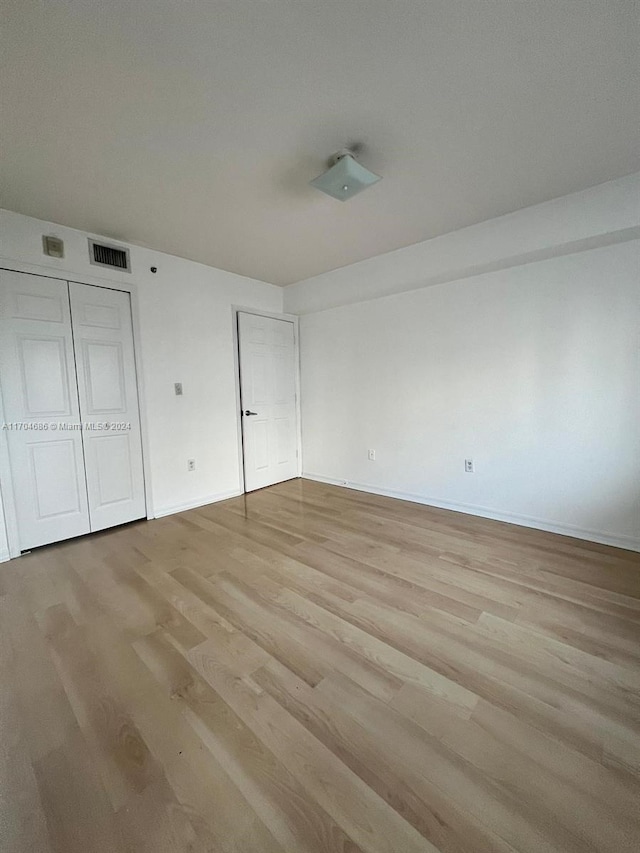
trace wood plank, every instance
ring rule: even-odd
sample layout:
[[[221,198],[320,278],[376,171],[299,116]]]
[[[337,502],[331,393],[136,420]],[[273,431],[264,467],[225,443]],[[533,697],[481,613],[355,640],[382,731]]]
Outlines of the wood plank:
[[[27,729],[22,718],[20,698],[17,688],[21,680],[8,629],[8,621],[14,608],[13,597],[3,595],[0,599],[0,682],[2,686],[0,693],[0,849],[5,853],[24,853],[29,850],[35,853],[49,853],[52,849],[49,840],[45,810],[41,800],[36,777],[32,764]]]
[[[309,481],[295,480],[241,497],[150,522],[140,522],[36,551],[0,568],[0,846],[9,853],[286,853],[636,853],[640,841],[640,554]]]
[[[304,851],[327,851],[349,846],[349,840],[321,807],[301,795],[298,782],[267,746],[216,692],[198,675],[198,671],[212,677],[221,665],[205,648],[191,650],[188,661],[174,649],[162,632],[136,642],[136,650],[172,696],[185,706],[190,724],[273,834],[286,848]],[[228,663],[237,664],[238,657],[223,652],[222,657]]]

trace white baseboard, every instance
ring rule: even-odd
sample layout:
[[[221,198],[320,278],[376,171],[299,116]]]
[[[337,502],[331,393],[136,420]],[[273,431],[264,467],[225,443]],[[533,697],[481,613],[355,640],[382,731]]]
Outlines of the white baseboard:
[[[196,508],[238,496],[243,493],[238,489],[230,491],[203,496],[195,500],[181,504],[172,505],[163,507],[154,511],[154,517],[159,518]]]
[[[515,513],[499,511],[482,506],[445,501],[422,495],[381,488],[375,486],[303,472],[302,478],[360,491],[468,514],[554,533],[634,551],[640,551],[640,538],[577,527],[570,525]]]
[[[3,549],[1,550],[0,551],[0,563],[8,561],[12,558],[8,549]]]

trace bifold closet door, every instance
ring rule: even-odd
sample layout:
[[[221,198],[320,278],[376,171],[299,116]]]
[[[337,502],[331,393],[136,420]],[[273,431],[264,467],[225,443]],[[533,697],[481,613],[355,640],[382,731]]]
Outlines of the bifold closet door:
[[[81,418],[83,422],[83,438],[88,500],[91,531],[96,531],[146,516],[139,411],[131,316],[130,295],[125,292],[71,282],[69,286]]]
[[[0,270],[0,378],[2,385],[4,428],[7,436],[21,550],[87,533],[90,529],[71,324],[67,282]]]

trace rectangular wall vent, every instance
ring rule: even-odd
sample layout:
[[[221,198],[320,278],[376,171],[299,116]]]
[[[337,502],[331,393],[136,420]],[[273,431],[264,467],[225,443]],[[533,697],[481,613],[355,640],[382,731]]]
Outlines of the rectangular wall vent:
[[[121,270],[131,272],[129,250],[120,247],[102,243],[89,239],[89,249],[90,261],[92,264]]]

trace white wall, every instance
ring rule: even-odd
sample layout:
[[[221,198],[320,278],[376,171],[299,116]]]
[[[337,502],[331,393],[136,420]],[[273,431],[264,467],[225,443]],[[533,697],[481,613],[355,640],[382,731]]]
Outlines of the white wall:
[[[640,237],[640,172],[490,220],[308,279],[285,288],[284,305],[287,312],[301,314],[473,276],[480,274]]]
[[[607,242],[601,247],[527,263],[511,264],[506,268],[364,302],[353,300],[369,295],[358,268],[351,282],[348,268],[324,276],[325,293],[312,292],[307,283],[287,288],[285,308],[309,312],[300,319],[304,475],[371,490],[640,550],[640,241]],[[415,277],[416,248],[411,247],[405,267],[401,250],[390,267],[386,256],[367,263],[375,284],[388,275],[387,287],[408,290]],[[348,304],[315,312],[314,306],[335,300],[339,285]],[[422,243],[423,284],[431,284],[428,246]],[[598,224],[605,235],[615,229],[617,212]],[[464,457],[474,458],[475,474],[464,473]],[[584,205],[576,204],[573,213],[578,223],[584,219]],[[367,461],[368,448],[376,450],[376,462]],[[634,227],[631,214],[624,228]],[[503,239],[495,225],[496,243]]]
[[[301,315],[304,474],[450,506],[640,548],[640,487],[638,326],[640,297],[638,249],[640,175],[634,175],[286,287],[283,310]],[[98,284],[134,282],[140,322],[143,402],[149,445],[153,512],[162,514],[239,492],[240,487],[231,309],[232,304],[273,312],[282,311],[282,289],[149,250],[130,247],[134,274],[99,271],[88,263],[87,234],[0,210],[0,266]],[[41,238],[44,233],[64,238],[67,257],[59,262],[42,255]],[[463,474],[464,457],[474,457],[476,474]],[[185,396],[174,397],[173,382],[183,381]],[[377,449],[377,462],[366,461],[367,448]],[[6,542],[0,515],[0,560]],[[196,472],[185,470],[189,457],[197,458]]]
[[[138,257],[143,257],[146,273],[138,286],[138,296],[147,420],[151,459],[154,515],[159,515],[214,501],[240,492],[241,447],[238,438],[232,315],[233,304],[273,312],[282,312],[282,289],[172,257],[138,251]],[[183,397],[175,397],[173,384],[177,381],[183,382]],[[196,471],[187,472],[187,458],[196,458]],[[151,264],[158,264],[158,274],[149,274]]]
[[[5,211],[0,211],[0,266],[107,286],[118,282],[133,283],[138,310],[142,372],[143,415],[148,435],[152,507],[155,516],[219,499],[240,492],[240,448],[238,442],[232,316],[232,304],[276,313],[282,310],[282,288],[146,249],[130,246],[133,274],[105,271],[88,263],[87,234]],[[65,242],[65,260],[57,261],[42,255],[42,234],[61,236]],[[173,382],[182,381],[185,395],[176,398],[173,387]],[[187,472],[187,458],[196,458],[196,471]],[[0,523],[0,557],[4,532]],[[156,275],[150,272],[151,265],[158,268]]]

